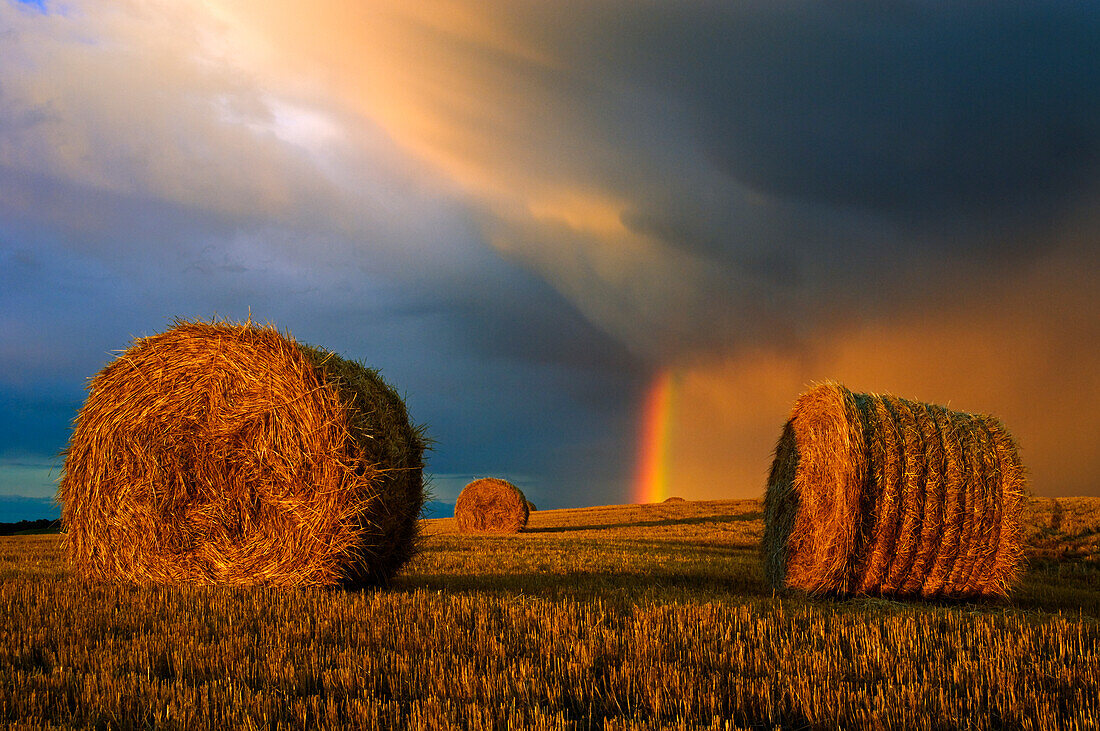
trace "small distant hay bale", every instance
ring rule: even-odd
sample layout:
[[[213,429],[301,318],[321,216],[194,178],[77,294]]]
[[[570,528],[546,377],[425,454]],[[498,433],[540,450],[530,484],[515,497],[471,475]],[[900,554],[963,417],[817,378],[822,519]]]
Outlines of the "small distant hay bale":
[[[402,398],[372,369],[298,343],[269,326],[178,321],[168,332],[140,339],[91,379],[88,398],[75,420],[59,487],[68,556],[75,569],[90,577],[160,584],[192,583],[284,586],[385,584],[418,550],[419,518],[425,498],[422,473],[425,442],[421,430],[410,423]]]
[[[822,593],[958,599],[1007,595],[1020,572],[1023,530],[1021,517],[1027,498],[1026,477],[1013,438],[995,417],[950,411],[944,407],[883,395],[854,393],[837,383],[824,383],[800,395],[777,445],[765,497],[764,555],[766,575],[773,586]]]
[[[528,510],[529,512],[533,512],[537,511],[537,508],[535,504],[529,500],[527,500],[527,504]]]
[[[667,498],[662,502],[667,503],[681,503],[686,502],[684,498],[676,496],[671,497]]]
[[[515,533],[526,527],[529,517],[530,507],[522,491],[510,482],[495,478],[482,478],[469,483],[460,494],[455,504],[455,516],[459,530],[464,533]]]

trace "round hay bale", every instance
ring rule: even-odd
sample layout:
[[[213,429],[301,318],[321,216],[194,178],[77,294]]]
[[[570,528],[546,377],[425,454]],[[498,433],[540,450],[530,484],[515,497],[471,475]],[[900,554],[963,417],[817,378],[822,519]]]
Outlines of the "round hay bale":
[[[482,478],[469,483],[460,494],[455,504],[455,516],[460,532],[467,533],[513,533],[522,530],[528,522],[530,508],[522,491],[510,482],[495,478]]]
[[[1026,501],[1026,481],[1015,443],[997,419],[889,396],[853,393],[838,383],[818,385],[799,397],[777,445],[765,497],[764,559],[767,577],[776,589],[792,588],[817,593],[963,598],[1005,596],[1019,574],[1022,551],[1021,515]]]
[[[324,351],[299,344],[268,326],[177,321],[167,332],[138,340],[90,380],[88,398],[75,420],[59,487],[69,560],[78,571],[88,576],[157,584],[204,583],[287,586],[385,584],[416,553],[424,494],[422,473],[425,442],[421,430],[410,423],[403,400],[372,370]]]
[[[681,503],[686,502],[684,498],[676,496],[671,497],[667,498],[662,502],[667,503]]]
[[[529,500],[528,499],[527,504],[527,505],[529,513],[537,511],[537,508],[535,504]]]

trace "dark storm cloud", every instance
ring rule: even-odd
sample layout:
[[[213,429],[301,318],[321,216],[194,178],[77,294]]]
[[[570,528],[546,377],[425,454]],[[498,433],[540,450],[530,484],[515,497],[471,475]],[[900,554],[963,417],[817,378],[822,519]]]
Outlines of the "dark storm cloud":
[[[1096,246],[1067,239],[1059,228],[1091,207],[1100,191],[1100,58],[1094,47],[1100,32],[1100,8],[1081,3],[875,3],[751,2],[655,6],[596,15],[608,43],[591,45],[592,62],[634,88],[648,88],[671,111],[648,128],[688,162],[667,164],[659,188],[645,175],[622,219],[632,230],[709,259],[732,275],[709,292],[714,301],[729,302],[750,282],[754,306],[715,311],[718,328],[711,346],[752,339],[762,309],[782,333],[819,325],[822,303],[831,302],[831,315],[883,316],[946,298],[975,285],[992,286],[1014,260],[1026,267],[1049,249],[1071,245],[1093,260]],[[646,123],[636,122],[625,129],[644,130]],[[648,120],[663,111],[653,105]]]
[[[637,26],[628,19],[620,48],[632,69],[640,69],[646,80],[683,99],[692,113],[702,152],[730,176],[772,195],[875,209],[913,226],[937,226],[945,219],[973,218],[983,223],[1043,220],[1067,201],[1094,188],[1100,152],[1100,57],[1094,50],[1100,27],[1100,9],[1088,3],[751,2],[732,4],[705,3],[661,11]]]
[[[380,2],[381,23],[357,25],[347,50],[331,50],[326,57],[352,80],[361,69],[380,84],[347,86],[395,137],[471,192],[490,221],[491,240],[507,255],[546,279],[593,322],[653,362],[715,350],[796,341],[831,317],[888,317],[979,285],[992,287],[1007,266],[1027,266],[1053,248],[1070,245],[1063,228],[1091,207],[1100,177],[1100,58],[1092,48],[1100,30],[1100,9],[1064,2],[1033,4],[892,2],[598,3],[468,2],[447,6],[454,15],[442,26],[431,10]],[[294,24],[279,38],[294,45]]]

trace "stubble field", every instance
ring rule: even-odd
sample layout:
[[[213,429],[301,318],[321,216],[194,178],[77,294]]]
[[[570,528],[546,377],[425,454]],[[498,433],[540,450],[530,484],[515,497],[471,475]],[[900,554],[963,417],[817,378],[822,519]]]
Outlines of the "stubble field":
[[[509,536],[459,536],[452,519],[425,521],[426,548],[391,589],[362,591],[202,587],[157,588],[84,582],[69,575],[58,536],[0,537],[0,724],[12,728],[531,728],[678,729],[695,728],[1100,729],[1100,498],[1033,500],[1028,513],[1028,568],[1022,584],[1006,603],[946,604],[774,595],[764,582],[758,545],[764,528],[759,501],[692,502],[533,512],[526,533]]]

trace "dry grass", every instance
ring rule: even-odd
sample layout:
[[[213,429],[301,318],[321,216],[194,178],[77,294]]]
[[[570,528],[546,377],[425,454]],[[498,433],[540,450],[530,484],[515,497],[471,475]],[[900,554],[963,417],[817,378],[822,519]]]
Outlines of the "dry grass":
[[[769,577],[775,587],[844,594],[962,598],[1006,595],[1018,575],[1022,541],[1020,518],[1026,499],[1025,478],[1013,439],[994,417],[950,411],[942,407],[889,396],[853,393],[839,384],[829,383],[812,388],[798,399],[777,446],[766,495],[767,528],[764,543]]]
[[[59,490],[70,560],[82,575],[144,583],[214,583],[294,586],[342,583],[385,583],[415,552],[424,495],[422,477],[424,440],[410,422],[400,397],[371,369],[297,343],[268,326],[179,322],[166,333],[139,339],[91,380],[88,397],[75,422]]]
[[[1100,521],[1097,514],[1097,498],[1031,498],[1024,510],[1024,537],[1031,560],[1057,561],[1065,559],[1100,560]]]
[[[469,533],[512,533],[520,531],[527,525],[531,508],[522,491],[510,482],[495,478],[482,478],[469,483],[460,494],[455,504],[455,520],[461,531]]]
[[[760,501],[703,502],[538,511],[522,534],[470,536],[459,533],[454,519],[425,521],[426,548],[385,592],[239,587],[137,587],[81,580],[70,573],[57,536],[0,538],[0,718],[7,727],[362,729],[408,728],[657,729],[937,729],[964,725],[971,729],[1087,729],[1100,725],[1100,556],[1066,552],[1059,561],[1038,557],[1064,543],[1077,547],[1100,530],[1100,499],[1032,503],[1025,517],[1026,534],[1043,537],[1044,547],[1027,546],[1031,565],[1010,602],[973,604],[773,597],[756,550],[764,528]],[[1060,526],[1050,527],[1054,510],[1062,511]]]

